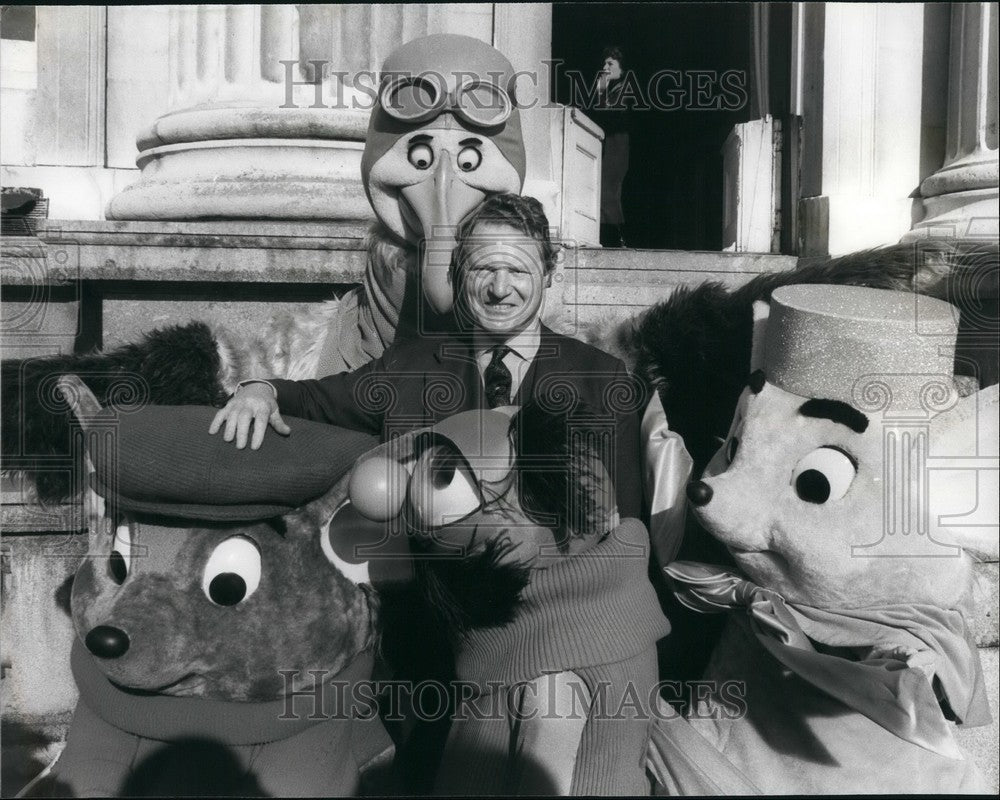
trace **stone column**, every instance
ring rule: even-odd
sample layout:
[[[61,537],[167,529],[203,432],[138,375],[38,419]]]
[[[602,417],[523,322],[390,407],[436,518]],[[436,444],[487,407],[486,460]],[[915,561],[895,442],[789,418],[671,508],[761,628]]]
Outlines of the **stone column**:
[[[169,7],[169,107],[136,137],[141,179],[114,197],[106,208],[109,219],[313,219],[358,221],[373,217],[360,180],[360,162],[378,69],[385,56],[400,43],[433,32],[464,33],[491,41],[493,8],[488,4],[421,5],[355,4],[350,5],[210,5]]]
[[[877,4],[825,3],[806,4],[803,109],[804,114],[801,217],[802,255],[837,254],[897,241],[912,225],[913,191],[920,183],[922,69],[924,50],[924,4]]]
[[[997,238],[998,202],[998,3],[963,3],[952,6],[947,122],[947,141],[944,165],[920,184],[924,215],[904,240],[928,236]]]
[[[547,62],[551,57],[552,25],[552,6],[547,3],[499,3],[494,5],[494,28],[493,45],[507,56],[520,74],[517,85],[518,100],[525,106],[522,111],[522,127],[526,151],[527,172],[523,192],[541,201],[551,224],[557,225],[560,218],[561,199],[560,166],[562,146],[561,127],[562,106],[554,107],[550,100],[550,69]]]

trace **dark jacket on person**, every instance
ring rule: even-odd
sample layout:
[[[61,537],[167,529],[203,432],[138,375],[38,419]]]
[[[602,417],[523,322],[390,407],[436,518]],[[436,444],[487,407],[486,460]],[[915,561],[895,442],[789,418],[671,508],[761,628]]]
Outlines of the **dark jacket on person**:
[[[634,95],[623,96],[625,83],[623,79],[610,82],[606,92],[598,94],[593,105],[586,109],[587,115],[600,126],[606,135],[617,133],[630,133],[632,125],[631,107],[635,100]]]

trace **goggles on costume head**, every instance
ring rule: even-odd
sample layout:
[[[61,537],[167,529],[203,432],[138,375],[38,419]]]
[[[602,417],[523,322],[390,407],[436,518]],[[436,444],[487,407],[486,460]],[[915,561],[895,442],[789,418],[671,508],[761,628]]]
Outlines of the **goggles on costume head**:
[[[449,90],[442,75],[430,72],[419,75],[390,75],[385,78],[379,94],[379,104],[388,115],[405,123],[419,124],[430,120],[445,112],[451,112],[468,123],[480,127],[493,127],[505,123],[511,115],[514,105],[510,94],[503,88],[474,76],[464,76],[453,90]]]

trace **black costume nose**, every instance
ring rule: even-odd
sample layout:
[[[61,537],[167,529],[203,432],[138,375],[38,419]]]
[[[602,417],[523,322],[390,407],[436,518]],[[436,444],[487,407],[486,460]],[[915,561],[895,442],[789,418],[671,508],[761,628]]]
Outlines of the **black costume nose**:
[[[713,494],[711,487],[702,480],[689,482],[686,488],[687,497],[692,504],[696,506],[703,506],[711,501]]]
[[[94,628],[88,633],[85,639],[85,644],[88,650],[94,655],[101,658],[118,658],[129,650],[130,641],[126,632],[118,628],[106,625],[102,625]]]

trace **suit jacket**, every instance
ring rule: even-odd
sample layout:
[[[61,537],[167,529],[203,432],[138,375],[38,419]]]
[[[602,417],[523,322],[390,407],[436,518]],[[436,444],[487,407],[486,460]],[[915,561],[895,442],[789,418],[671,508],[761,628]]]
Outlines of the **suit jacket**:
[[[426,426],[459,412],[487,407],[482,380],[470,340],[453,336],[397,341],[379,358],[354,371],[311,380],[272,380],[281,413],[371,433],[386,441],[399,434]],[[590,408],[593,429],[604,436],[603,459],[615,485],[620,516],[639,517],[642,501],[638,411],[645,406],[645,394],[621,361],[590,345],[556,333],[542,325],[539,349],[512,401],[520,406],[532,399],[552,411],[571,410],[582,401]]]

